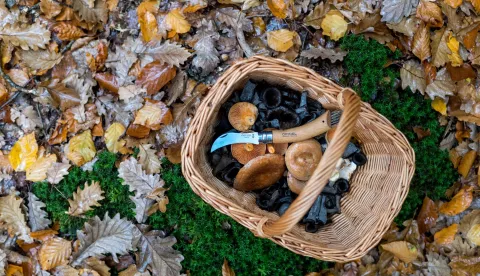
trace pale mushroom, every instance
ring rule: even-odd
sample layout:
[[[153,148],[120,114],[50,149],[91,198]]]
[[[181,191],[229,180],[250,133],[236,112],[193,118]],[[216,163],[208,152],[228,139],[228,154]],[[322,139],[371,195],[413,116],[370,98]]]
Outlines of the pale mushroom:
[[[285,154],[288,147],[288,143],[272,143],[266,145],[267,153],[284,155]],[[263,130],[266,131],[271,131],[276,129],[274,128],[267,128]]]
[[[264,154],[265,154],[266,148],[266,144],[260,144],[256,145],[254,144],[247,143],[243,144],[232,144],[231,147],[232,155],[239,163],[244,164],[248,163],[251,160],[255,158]]]
[[[305,186],[307,182],[305,181],[300,180],[294,177],[291,173],[292,172],[288,172],[287,177],[287,182],[290,189],[293,193],[298,194],[302,191]]]
[[[309,139],[301,142],[297,142],[292,144],[287,150],[285,157],[286,165],[290,173],[296,178],[300,180],[305,181],[309,179],[318,165],[322,156],[322,150],[321,146],[319,142],[313,139]]]
[[[262,189],[272,185],[281,179],[285,171],[285,159],[282,155],[274,154],[268,154],[259,156],[251,160],[241,168],[236,177],[233,186],[236,189],[242,191],[249,191]]]
[[[246,102],[238,102],[231,107],[228,114],[228,119],[231,125],[237,130],[242,132],[251,129],[255,122],[258,115],[258,110],[256,106],[250,103]]]

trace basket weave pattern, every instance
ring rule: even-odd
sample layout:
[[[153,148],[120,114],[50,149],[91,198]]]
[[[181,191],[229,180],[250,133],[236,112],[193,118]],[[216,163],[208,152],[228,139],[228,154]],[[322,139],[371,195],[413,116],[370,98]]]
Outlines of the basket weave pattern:
[[[227,70],[212,88],[207,96],[203,101],[190,125],[182,150],[182,171],[193,191],[209,204],[221,212],[231,217],[260,237],[264,237],[298,254],[328,261],[344,262],[360,258],[378,243],[400,210],[409,190],[409,185],[415,169],[415,155],[406,138],[384,117],[376,112],[369,104],[361,102],[359,98],[352,90],[343,88],[307,68],[295,65],[287,61],[258,56],[237,63]],[[276,85],[284,85],[299,92],[308,91],[308,96],[319,101],[326,109],[343,109],[343,114],[334,136],[319,165],[304,189],[281,218],[276,213],[263,211],[256,206],[254,194],[235,190],[215,177],[207,160],[214,126],[218,118],[218,112],[221,106],[235,90],[241,89],[248,79],[263,80]],[[350,192],[343,197],[341,203],[341,214],[333,215],[332,222],[316,233],[307,233],[298,223],[309,209],[327,182],[352,135],[358,140],[368,159],[367,164],[359,168],[353,175]]]

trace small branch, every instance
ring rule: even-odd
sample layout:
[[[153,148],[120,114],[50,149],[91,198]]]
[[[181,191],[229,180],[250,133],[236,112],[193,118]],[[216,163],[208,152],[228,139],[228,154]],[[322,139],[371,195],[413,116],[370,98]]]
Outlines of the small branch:
[[[12,102],[21,94],[22,94],[22,91],[18,91],[4,103],[0,106],[0,110],[1,110],[6,106],[10,104]]]
[[[71,49],[71,48],[75,42],[76,41],[73,41],[69,42],[62,50],[61,48],[60,54],[62,54],[62,55],[66,53],[67,51]]]
[[[236,30],[236,36],[239,44],[242,49],[247,57],[250,57],[255,55],[254,51],[252,50],[246,41],[245,38],[242,28],[242,24],[239,22],[238,26]]]
[[[18,85],[5,73],[2,66],[0,66],[0,76],[4,78],[7,83],[12,87],[21,92],[26,93],[32,94],[36,94],[36,90],[34,89],[28,89]],[[1,55],[0,57],[1,59]]]

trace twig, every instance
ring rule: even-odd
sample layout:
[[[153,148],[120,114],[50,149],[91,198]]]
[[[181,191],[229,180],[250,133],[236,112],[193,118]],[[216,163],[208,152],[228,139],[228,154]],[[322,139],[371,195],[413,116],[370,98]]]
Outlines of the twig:
[[[43,117],[40,111],[39,104],[38,102],[35,106],[36,108],[37,113],[40,118],[42,125],[42,131],[44,135],[45,139],[46,138],[48,137],[45,130],[45,125]]]
[[[8,105],[16,99],[22,92],[23,91],[18,91],[4,103],[0,106],[0,110],[2,110],[4,107]]]
[[[62,55],[66,53],[69,49],[70,50],[73,45],[75,41],[73,41],[69,42],[62,50],[61,48],[60,54],[62,54]]]
[[[32,94],[36,94],[36,90],[34,89],[28,89],[18,85],[5,73],[2,66],[0,66],[0,76],[4,78],[7,83],[12,87],[21,92],[26,93]],[[1,56],[0,54],[0,58],[2,58]]]

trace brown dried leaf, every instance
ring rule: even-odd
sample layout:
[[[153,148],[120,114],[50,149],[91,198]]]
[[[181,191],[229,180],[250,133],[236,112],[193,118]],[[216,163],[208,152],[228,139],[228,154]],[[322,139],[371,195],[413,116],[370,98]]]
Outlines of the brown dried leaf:
[[[149,128],[153,130],[159,130],[164,126],[170,124],[173,120],[172,114],[169,108],[162,102],[157,102],[147,101],[142,109],[139,110],[136,115],[135,120],[132,124],[137,124],[142,125]]]
[[[121,123],[115,122],[111,124],[105,133],[105,143],[108,150],[113,153],[122,152],[126,150],[124,147],[126,143],[127,142],[123,139],[118,139],[125,134],[126,129]]]
[[[329,59],[331,62],[342,61],[343,59],[347,54],[347,52],[339,49],[329,49],[325,48],[320,45],[316,47],[310,47],[309,49],[301,51],[301,56],[311,59],[312,58],[316,58]]]
[[[472,276],[479,275],[480,273],[480,258],[479,256],[473,257],[457,256],[453,256],[449,265],[452,269],[452,275],[460,276],[461,275],[468,276]]]
[[[161,168],[161,163],[157,155],[156,156],[156,152],[155,148],[150,148],[155,145],[149,144],[144,144],[139,146],[139,155],[138,153],[139,160],[146,172],[149,174],[159,173]]]
[[[64,83],[54,81],[50,83],[44,87],[49,93],[53,101],[53,103],[56,107],[60,107],[61,110],[64,111],[71,107],[79,105],[81,101],[79,93],[75,90],[66,86]]]
[[[153,40],[160,40],[161,38],[160,34],[158,32],[157,22],[156,18],[153,13],[146,11],[143,15],[139,17],[138,21],[139,21],[141,33],[142,33],[142,37],[145,42],[149,42]]]
[[[85,268],[90,269],[96,272],[101,276],[109,276],[111,275],[110,270],[110,268],[106,265],[104,261],[100,260],[99,259],[94,257],[90,257],[84,261],[83,266]]]
[[[417,8],[416,15],[416,17],[420,18],[422,20],[427,24],[430,24],[430,26],[435,27],[442,27],[443,25],[443,18],[441,10],[439,6],[433,2],[432,2],[425,0],[421,0]]]
[[[118,94],[119,90],[119,85],[116,77],[112,74],[108,72],[103,72],[101,73],[96,73],[95,76],[95,80],[98,82],[99,86],[105,89],[114,93],[114,94]]]
[[[227,260],[225,258],[224,261],[222,268],[222,276],[234,276],[236,275],[234,271],[229,265]]]
[[[435,226],[436,222],[438,218],[438,210],[436,205],[433,200],[427,197],[425,197],[423,201],[423,204],[418,215],[417,220],[420,235],[429,231],[431,227]]]
[[[29,236],[30,230],[26,223],[24,214],[22,212],[21,205],[23,201],[21,198],[17,198],[15,195],[11,194],[7,196],[0,197],[0,222],[5,223],[8,229],[10,235],[18,235],[18,237],[28,243],[33,242],[33,239]]]
[[[62,11],[62,7],[59,3],[52,0],[41,0],[40,3],[40,9],[46,18],[52,19],[56,16]]]
[[[314,9],[305,17],[304,21],[305,25],[310,26],[316,29],[321,29],[321,24],[323,20],[323,19],[330,9],[330,5],[325,5],[324,2],[320,2],[320,3],[316,5]]]
[[[127,131],[127,135],[133,137],[140,139],[148,136],[150,132],[150,129],[142,125],[135,124],[131,124],[128,128]]]
[[[417,136],[417,141],[420,141],[427,137],[431,135],[430,129],[425,129],[421,127],[417,126],[412,128],[414,132]]]
[[[472,201],[473,197],[472,190],[473,192],[473,187],[469,186],[465,188],[463,188],[453,197],[451,201],[443,204],[439,209],[440,213],[451,216],[456,215],[466,210],[470,205]]]
[[[402,83],[402,89],[405,89],[409,86],[413,93],[418,90],[422,95],[425,93],[426,86],[426,82],[425,73],[420,63],[414,60],[409,60],[404,63],[400,71],[400,75]]]
[[[480,0],[468,0],[470,3],[471,1],[471,3],[475,9],[475,10],[478,14],[480,11]]]
[[[451,52],[447,45],[447,40],[450,33],[451,32],[446,29],[448,28],[442,28],[442,29],[435,31],[433,36],[431,37],[432,57],[432,64],[437,67],[444,66],[446,62],[448,62],[449,61],[448,56]]]
[[[38,48],[45,48],[46,44],[50,41],[50,31],[38,20],[34,24],[24,25],[17,24],[11,25],[6,25],[0,28],[0,37],[3,41],[20,47],[24,50],[32,49],[34,50],[38,50]]]
[[[424,23],[421,23],[418,29],[413,38],[412,45],[412,53],[414,53],[422,62],[426,59],[431,56],[430,47],[430,35],[429,26]]]
[[[449,96],[453,95],[456,90],[456,86],[455,84],[450,77],[450,76],[447,71],[446,68],[442,68],[441,70],[437,72],[436,79],[426,87],[425,92],[429,95],[432,100],[436,97],[441,97],[439,98],[445,99],[447,95],[448,96]]]
[[[165,18],[165,23],[171,28],[169,29],[173,31],[176,33],[181,34],[186,33],[190,30],[191,26],[189,22],[186,19],[182,12],[178,9],[174,9],[167,14]]]
[[[461,160],[458,168],[458,172],[465,178],[467,177],[469,172],[472,167],[477,155],[476,151],[472,150],[471,150],[464,155]]]
[[[55,52],[51,52],[47,50],[39,51],[35,51],[30,50],[24,51],[19,52],[20,59],[33,71],[36,70],[46,70],[50,69],[60,62],[63,56],[59,53]]]
[[[61,40],[75,40],[86,35],[81,29],[74,25],[70,23],[62,22],[58,22],[51,26],[51,30],[56,33],[57,37]]]
[[[450,64],[452,63],[447,63],[447,70],[452,80],[456,82],[459,81],[470,78],[472,79],[476,78],[476,73],[472,66],[468,63],[464,63],[458,67],[455,67]]]
[[[107,21],[108,17],[108,11],[105,0],[95,0],[94,7],[90,8],[87,4],[82,1],[73,1],[73,9],[78,12],[82,20],[83,20],[90,23],[105,22]]]
[[[450,244],[453,242],[458,229],[458,224],[453,224],[435,233],[434,236],[435,243],[439,244],[440,245],[445,245]]]
[[[158,61],[155,61],[148,64],[143,68],[138,77],[135,83],[147,89],[147,94],[152,95],[159,91],[160,89],[174,78],[176,74],[176,68],[172,67],[165,63],[162,63]]]
[[[101,195],[105,192],[101,188],[98,182],[92,181],[90,186],[88,186],[88,182],[86,182],[83,191],[79,186],[76,192],[73,193],[73,200],[68,199],[69,205],[69,209],[66,213],[72,216],[79,216],[92,209],[93,206],[102,206],[97,202],[105,198]]]
[[[57,158],[58,157],[54,154],[48,154],[48,155],[40,157],[28,168],[26,170],[26,179],[33,182],[44,181],[47,177],[47,170],[56,162]]]
[[[47,171],[47,181],[51,184],[58,184],[62,179],[63,181],[64,176],[68,175],[68,169],[70,168],[70,164],[66,163],[54,163]]]
[[[71,242],[67,240],[58,237],[54,237],[54,238],[47,240],[42,246],[39,251],[39,259],[41,266],[43,270],[49,270],[54,268],[58,266],[67,264],[70,257],[72,253],[72,249]]]
[[[269,47],[276,51],[282,52],[286,52],[289,49],[294,45],[293,39],[298,35],[297,33],[293,31],[289,31],[288,29],[281,29],[279,30],[267,32],[267,42]]]

